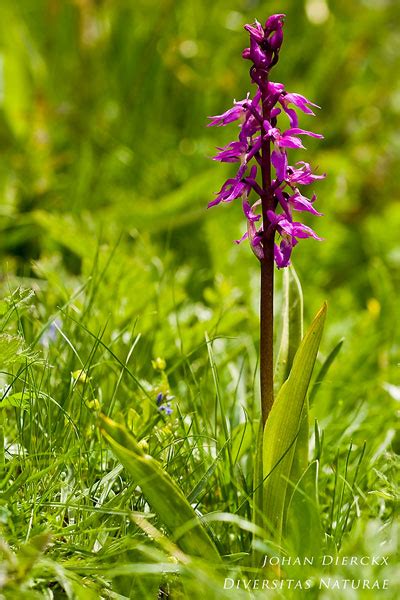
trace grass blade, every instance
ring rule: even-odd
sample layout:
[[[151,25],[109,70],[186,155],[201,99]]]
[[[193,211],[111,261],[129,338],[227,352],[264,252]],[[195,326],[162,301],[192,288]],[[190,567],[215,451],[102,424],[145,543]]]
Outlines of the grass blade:
[[[184,552],[214,561],[219,560],[219,555],[205,528],[182,492],[154,458],[144,453],[137,443],[135,439],[125,428],[106,417],[101,415],[101,432],[117,457],[141,488],[152,509],[171,533],[174,541]]]

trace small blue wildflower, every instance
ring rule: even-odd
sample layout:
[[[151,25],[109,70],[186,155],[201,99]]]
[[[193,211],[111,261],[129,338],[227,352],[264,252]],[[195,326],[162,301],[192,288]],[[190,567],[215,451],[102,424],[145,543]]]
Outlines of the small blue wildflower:
[[[47,349],[54,342],[55,342],[57,337],[59,328],[63,325],[61,319],[57,318],[51,322],[47,330],[43,334],[40,339],[40,343],[43,347]]]
[[[170,404],[170,400],[174,398],[168,394],[164,394],[161,392],[157,394],[156,398],[156,402],[158,409],[159,412],[163,412],[167,415],[168,415],[172,414],[173,410]],[[166,403],[162,404],[163,401],[166,401]]]
[[[165,412],[166,415],[171,415],[173,411],[173,410],[170,405],[170,401],[169,403],[168,401],[166,405],[162,405],[159,407],[159,411],[162,412],[162,411]]]

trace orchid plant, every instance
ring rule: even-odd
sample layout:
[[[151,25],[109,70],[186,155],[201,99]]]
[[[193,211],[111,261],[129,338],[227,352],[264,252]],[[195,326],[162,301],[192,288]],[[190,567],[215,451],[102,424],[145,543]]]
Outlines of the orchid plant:
[[[309,115],[314,115],[312,108],[318,106],[300,94],[287,92],[284,85],[270,81],[270,70],[277,63],[283,38],[283,13],[270,16],[264,27],[257,21],[252,25],[244,26],[250,35],[250,47],[243,50],[243,58],[251,61],[250,76],[257,89],[252,99],[248,93],[246,99],[234,102],[234,106],[221,115],[210,117],[209,126],[221,126],[239,120],[240,126],[238,141],[232,141],[223,148],[219,148],[214,160],[225,162],[238,162],[240,166],[235,177],[228,179],[208,206],[214,206],[241,198],[244,214],[247,220],[247,231],[237,243],[249,238],[251,248],[261,264],[261,389],[263,422],[265,423],[273,403],[272,357],[273,321],[273,259],[279,268],[287,267],[290,263],[292,251],[300,239],[308,238],[321,239],[311,228],[295,219],[293,212],[308,212],[317,216],[322,216],[314,207],[315,194],[309,199],[301,193],[299,186],[309,185],[326,176],[314,174],[308,162],[300,161],[294,166],[289,166],[287,149],[304,149],[300,136],[324,137],[320,134],[299,128],[297,110]],[[278,119],[283,111],[289,122],[289,128],[285,130],[278,128]],[[259,197],[252,203],[248,200],[252,190]],[[261,179],[261,184],[256,180],[259,172]]]
[[[274,401],[274,355],[273,350],[274,328],[274,262],[280,270],[290,265],[293,250],[300,240],[307,238],[321,239],[309,226],[301,222],[297,214],[306,213],[321,216],[315,207],[316,195],[307,198],[300,189],[324,178],[326,174],[315,174],[307,162],[299,161],[294,166],[289,165],[288,149],[304,149],[302,136],[322,138],[322,135],[299,127],[298,111],[314,117],[314,109],[319,107],[301,94],[286,91],[285,86],[270,79],[270,72],[278,61],[283,38],[284,14],[275,14],[268,18],[263,27],[258,21],[245,27],[250,36],[250,46],[243,51],[243,58],[251,62],[250,77],[256,88],[254,95],[233,103],[233,107],[222,114],[210,117],[209,126],[224,126],[239,120],[239,138],[219,149],[213,160],[239,164],[236,176],[228,179],[207,206],[211,207],[241,199],[248,229],[237,243],[247,239],[261,266],[260,303],[260,355],[261,427],[255,483],[255,490],[263,489],[255,494],[255,509],[263,518],[258,520],[262,525],[268,520],[271,532],[279,539],[284,523],[288,479],[294,483],[306,466],[306,460],[296,474],[292,472],[299,454],[306,454],[304,447],[308,442],[308,435],[299,435],[307,427],[307,391],[322,331],[325,308],[319,314],[300,345],[302,334],[295,340],[283,340],[283,346],[295,345],[297,352],[290,373]],[[289,337],[289,327],[283,327],[283,335]],[[290,329],[302,333],[301,325]]]

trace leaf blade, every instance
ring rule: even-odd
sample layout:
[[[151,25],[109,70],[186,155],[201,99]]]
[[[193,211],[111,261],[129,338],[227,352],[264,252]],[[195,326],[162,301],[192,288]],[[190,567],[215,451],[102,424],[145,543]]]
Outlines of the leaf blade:
[[[282,533],[288,481],[290,477],[297,438],[301,429],[303,411],[307,392],[323,331],[327,308],[325,303],[318,313],[303,339],[295,356],[290,374],[280,390],[271,411],[264,430],[263,447],[264,506],[264,514],[273,535],[280,539]]]
[[[137,443],[134,437],[122,427],[107,417],[101,414],[101,433],[111,447],[115,455],[140,486],[152,509],[173,535],[173,540],[185,553],[219,561],[219,555],[215,546],[200,519],[193,509],[184,495],[169,475],[154,458],[144,453]]]

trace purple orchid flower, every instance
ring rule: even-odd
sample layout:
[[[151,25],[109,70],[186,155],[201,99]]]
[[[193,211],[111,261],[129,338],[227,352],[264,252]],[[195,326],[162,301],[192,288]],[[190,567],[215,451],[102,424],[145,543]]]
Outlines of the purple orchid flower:
[[[290,219],[291,215],[291,209],[298,211],[305,211],[310,213],[316,216],[322,216],[322,213],[319,212],[312,206],[316,199],[315,193],[311,199],[311,200],[302,195],[298,189],[295,190],[294,194],[290,195],[285,192],[283,192],[281,188],[277,188],[275,192],[279,202],[285,213]]]
[[[240,101],[234,101],[234,106],[230,109],[223,113],[224,114],[208,117],[208,118],[213,120],[207,126],[222,126],[230,123],[243,117],[248,109],[249,102],[248,101],[248,96],[247,99]]]
[[[280,245],[275,244],[274,251],[274,256],[278,267],[282,268],[290,265],[290,261],[292,249],[298,243],[298,239],[303,239],[311,237],[319,241],[323,240],[308,226],[299,222],[293,222],[281,214],[277,215],[274,211],[268,211],[268,217],[272,228],[279,233],[282,239]]]
[[[276,147],[281,148],[300,148],[304,149],[302,142],[297,136],[301,135],[305,135],[316,138],[323,138],[322,134],[318,134],[296,127],[290,128],[282,133],[278,128],[272,126],[268,121],[264,121],[263,125],[266,132],[266,136],[273,141]]]
[[[252,165],[249,176],[250,184],[244,177],[247,167],[246,163],[240,167],[236,177],[228,179],[217,194],[217,196],[213,201],[209,202],[208,207],[212,207],[222,202],[230,202],[239,197],[244,195],[247,196],[250,192],[252,187],[251,182],[255,179],[257,172],[257,165]]]
[[[278,148],[277,150],[273,150],[271,154],[271,162],[276,171],[277,176],[278,180],[283,181],[287,178],[288,165],[288,161],[287,154],[284,150],[283,152]]]
[[[225,162],[240,162],[240,167],[236,176],[227,179],[215,199],[208,203],[209,207],[241,198],[243,209],[247,222],[247,231],[236,243],[248,239],[252,250],[260,261],[264,260],[264,243],[278,235],[280,239],[274,246],[274,257],[278,268],[289,266],[293,249],[301,239],[310,238],[322,240],[311,228],[293,219],[293,212],[307,212],[315,216],[323,216],[315,207],[316,195],[307,197],[299,188],[324,178],[326,174],[318,175],[313,173],[309,163],[301,161],[290,167],[287,152],[291,149],[305,149],[301,136],[306,136],[321,139],[322,135],[299,127],[298,112],[314,116],[313,109],[320,107],[301,94],[286,91],[283,83],[270,81],[269,72],[277,61],[283,38],[284,14],[276,14],[268,18],[264,26],[258,21],[245,27],[250,37],[250,45],[243,52],[243,57],[253,63],[250,72],[252,81],[258,89],[252,98],[249,93],[244,100],[234,102],[234,106],[220,115],[210,117],[210,126],[223,126],[238,120],[240,124],[238,140],[230,142],[224,148],[219,148],[214,160]],[[286,130],[278,127],[278,119],[284,112],[289,119],[290,127]],[[269,173],[272,166],[276,174],[275,179],[270,176],[265,177],[267,156]],[[260,198],[252,203],[248,198],[253,190]],[[263,173],[262,184],[257,182],[258,171]],[[261,215],[255,212],[262,206]]]
[[[287,173],[287,182],[291,185],[308,185],[312,183],[317,180],[324,179],[327,174],[317,175],[313,173],[309,164],[303,161],[300,161],[295,164],[300,165],[304,165],[298,169],[294,169],[293,167],[289,167]]]
[[[223,162],[238,162],[244,161],[246,154],[247,150],[247,146],[244,142],[238,141],[233,141],[228,144],[222,148],[218,147],[219,152],[212,159]]]
[[[300,94],[283,92],[279,98],[279,102],[285,112],[289,118],[291,127],[298,127],[298,117],[295,109],[289,108],[288,104],[293,104],[296,108],[300,109],[304,113],[309,115],[316,116],[310,107],[311,105],[317,108],[321,108],[319,106],[313,103],[309,100]]]

